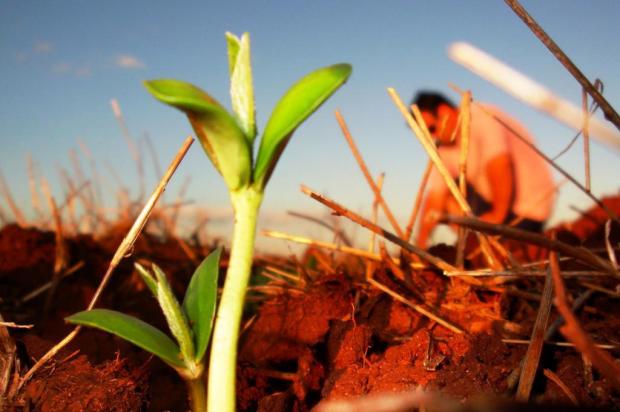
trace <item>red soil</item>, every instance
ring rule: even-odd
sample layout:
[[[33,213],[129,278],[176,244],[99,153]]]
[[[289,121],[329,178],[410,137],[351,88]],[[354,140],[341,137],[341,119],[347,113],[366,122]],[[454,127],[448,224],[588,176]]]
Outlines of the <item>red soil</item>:
[[[508,378],[524,356],[527,346],[503,344],[501,337],[528,339],[539,303],[506,293],[489,291],[455,279],[449,281],[434,271],[411,273],[411,279],[399,280],[387,269],[379,266],[373,277],[413,302],[423,301],[444,319],[462,328],[466,333],[455,333],[365,283],[352,271],[359,270],[359,261],[334,261],[335,272],[262,301],[250,326],[242,334],[239,351],[237,402],[240,410],[279,411],[307,411],[323,400],[346,399],[363,395],[426,388],[462,400],[484,395],[512,396]],[[87,328],[70,345],[32,379],[14,401],[15,409],[51,411],[65,410],[80,411],[187,410],[185,387],[172,370],[124,341]],[[123,232],[115,232],[97,241],[87,236],[67,240],[71,263],[83,261],[85,267],[61,282],[49,313],[42,313],[46,295],[21,304],[20,297],[51,279],[55,254],[54,234],[10,225],[0,230],[0,311],[6,321],[35,324],[34,329],[10,331],[17,341],[23,370],[72,329],[62,319],[86,307]],[[176,244],[143,236],[130,257],[121,265],[98,305],[130,313],[163,329],[165,324],[156,304],[132,272],[132,260],[152,259],[168,273],[179,296],[194,268]],[[595,406],[617,407],[619,396],[602,377],[585,369],[580,354],[571,348],[545,347],[540,367],[553,370],[585,409]],[[620,303],[605,294],[595,294],[578,316],[595,341],[620,343]],[[592,211],[580,221],[564,227],[571,230],[560,238],[594,247],[604,245],[601,226],[604,219],[600,212]],[[570,400],[561,388],[540,374],[535,383],[532,401],[568,404]],[[541,293],[542,280],[529,278],[512,284],[524,292]],[[539,249],[520,245],[512,250],[523,259],[547,254]],[[453,255],[454,250],[446,247],[433,250],[434,254]],[[620,200],[612,199],[605,203],[620,211]],[[615,288],[615,283],[607,281],[599,284]],[[611,231],[617,245],[619,230]],[[196,252],[203,256],[206,251],[194,246]],[[567,285],[576,289],[576,280]]]

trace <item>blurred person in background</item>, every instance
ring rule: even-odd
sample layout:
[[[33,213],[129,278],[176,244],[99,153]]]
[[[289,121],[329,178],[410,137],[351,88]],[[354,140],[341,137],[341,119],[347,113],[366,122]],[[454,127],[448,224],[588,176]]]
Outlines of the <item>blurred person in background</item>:
[[[487,222],[497,224],[511,224],[515,227],[535,232],[542,232],[545,223],[551,214],[555,198],[555,187],[549,165],[506,127],[492,116],[495,116],[530,143],[535,143],[533,137],[522,124],[497,108],[486,104],[471,105],[470,113],[471,119],[466,171],[467,201],[474,215]],[[446,97],[439,93],[430,91],[422,91],[417,93],[411,103],[418,106],[428,128],[438,145],[438,151],[452,178],[458,181],[461,138],[458,122],[459,108]],[[427,186],[427,194],[423,204],[417,242],[420,247],[426,247],[430,236],[443,213],[459,214],[460,210],[437,169],[433,167]]]

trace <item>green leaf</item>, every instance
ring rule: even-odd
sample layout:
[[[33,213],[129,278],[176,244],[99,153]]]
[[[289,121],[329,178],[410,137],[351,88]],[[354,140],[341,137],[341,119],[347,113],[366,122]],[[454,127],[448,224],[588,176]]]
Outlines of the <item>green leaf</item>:
[[[316,70],[307,75],[291,87],[276,105],[266,126],[260,146],[253,173],[253,182],[263,191],[279,157],[296,128],[307,118],[346,81],[351,74],[352,68],[349,64],[338,64]]]
[[[184,298],[183,307],[187,316],[194,333],[194,340],[196,351],[195,360],[200,363],[206,351],[212,328],[215,313],[217,298],[217,290],[219,271],[219,262],[222,249],[218,248],[207,257],[203,261],[196,269],[190,282]]]
[[[178,301],[175,297],[164,273],[157,265],[153,265],[153,270],[156,276],[158,283],[158,301],[166,319],[171,332],[178,342],[182,355],[187,362],[194,361],[194,357],[195,351],[190,329],[184,313]]]
[[[157,99],[182,111],[186,114],[206,153],[231,190],[236,190],[249,184],[251,172],[251,150],[244,133],[239,127],[236,121],[221,104],[201,89],[189,83],[171,79],[158,79],[144,82],[146,88]]]
[[[69,323],[93,327],[113,334],[128,341],[141,348],[157,356],[170,365],[175,368],[183,368],[184,364],[180,354],[179,347],[165,334],[161,331],[137,318],[116,311],[105,309],[92,309],[94,310],[78,312],[65,319]]]
[[[229,68],[231,82],[230,91],[233,110],[238,118],[239,123],[247,138],[250,145],[251,145],[256,135],[254,98],[251,63],[250,43],[249,34],[245,32],[240,39],[227,31],[226,36],[228,48]]]
[[[158,294],[158,287],[157,282],[150,272],[140,264],[136,262],[134,265],[138,273],[155,298],[157,298]]]

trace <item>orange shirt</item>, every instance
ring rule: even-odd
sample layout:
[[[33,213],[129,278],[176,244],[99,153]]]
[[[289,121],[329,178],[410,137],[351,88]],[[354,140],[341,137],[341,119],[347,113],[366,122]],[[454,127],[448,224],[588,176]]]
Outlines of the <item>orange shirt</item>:
[[[514,172],[515,196],[511,209],[516,215],[534,220],[545,221],[549,218],[555,199],[555,186],[548,164],[509,130],[479,107],[471,105],[471,123],[469,147],[467,161],[466,180],[485,200],[490,201],[492,192],[486,172],[487,163],[499,155],[507,153],[511,156]],[[439,154],[453,178],[457,178],[460,152],[460,139],[457,138],[456,144],[439,146]],[[500,119],[528,141],[534,143],[534,139],[524,126],[514,119],[493,106],[483,105],[484,109]],[[447,185],[434,167],[429,178],[429,191],[447,191]]]

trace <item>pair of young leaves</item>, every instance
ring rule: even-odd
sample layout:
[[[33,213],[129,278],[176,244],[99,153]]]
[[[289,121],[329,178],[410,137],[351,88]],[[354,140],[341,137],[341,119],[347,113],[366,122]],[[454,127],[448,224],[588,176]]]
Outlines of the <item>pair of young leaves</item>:
[[[239,38],[230,33],[226,33],[231,84],[230,91],[234,115],[230,114],[219,102],[201,89],[189,83],[177,80],[165,79],[154,80],[145,82],[146,89],[157,99],[182,111],[186,114],[205,151],[231,191],[252,187],[262,193],[281,154],[295,129],[308,117],[348,79],[352,70],[350,64],[338,64],[315,70],[301,79],[289,89],[276,105],[266,126],[260,144],[257,156],[253,159],[253,145],[256,134],[254,99],[250,54],[249,34],[245,33]]]
[[[200,371],[211,333],[216,306],[219,263],[221,247],[213,252],[196,268],[185,294],[182,305],[178,301],[174,295],[164,273],[157,266],[153,266],[154,275],[138,264],[136,268],[142,279],[159,303],[165,316],[170,329],[177,342],[176,344],[167,334],[137,318],[116,311],[105,309],[96,309],[77,313],[67,318],[68,322],[97,328],[116,335],[157,356],[181,373],[191,377]]]

